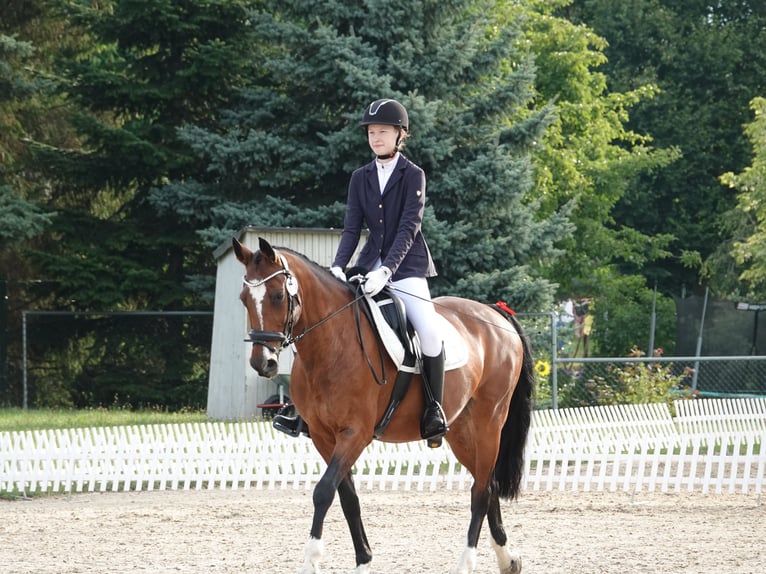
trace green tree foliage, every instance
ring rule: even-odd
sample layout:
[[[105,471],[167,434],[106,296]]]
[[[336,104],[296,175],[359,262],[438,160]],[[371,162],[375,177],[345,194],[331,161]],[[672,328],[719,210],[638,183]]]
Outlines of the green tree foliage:
[[[751,104],[754,116],[754,120],[745,126],[745,133],[752,145],[753,151],[753,163],[738,174],[728,172],[721,177],[722,182],[738,192],[735,220],[740,222],[735,231],[736,235],[731,244],[731,254],[741,269],[740,279],[748,286],[747,295],[759,300],[766,299],[766,98],[758,97],[753,100]]]
[[[190,269],[211,269],[210,256],[196,244],[192,230],[166,214],[159,216],[146,200],[152,187],[170,179],[180,179],[205,170],[177,135],[177,129],[189,122],[207,126],[216,120],[219,106],[251,75],[251,27],[247,18],[246,1],[180,1],[118,0],[91,2],[60,0],[60,8],[72,27],[85,41],[62,50],[56,63],[62,86],[75,110],[70,117],[82,144],[75,147],[36,145],[35,156],[55,181],[50,201],[61,211],[49,240],[41,245],[38,256],[47,274],[60,278],[59,295],[76,308],[179,308],[199,301],[193,292],[181,286]]]
[[[639,102],[651,101],[657,90],[652,84],[634,86],[624,93],[607,90],[605,42],[590,29],[556,16],[571,4],[571,0],[560,0],[556,2],[530,2],[530,8],[520,12],[515,5],[508,17],[525,22],[521,39],[535,53],[537,101],[556,103],[556,120],[548,128],[535,157],[536,181],[533,192],[542,197],[544,208],[555,209],[568,204],[573,205],[571,218],[576,227],[575,233],[559,244],[567,254],[544,267],[548,276],[558,283],[560,298],[592,298],[597,309],[591,348],[594,353],[621,355],[627,347],[647,343],[650,321],[652,292],[641,272],[667,256],[672,236],[664,234],[649,236],[613,218],[615,206],[640,174],[664,168],[676,158],[675,151],[654,148],[650,137],[628,129],[629,113]],[[672,345],[674,323],[672,313],[661,317],[656,338],[665,346]],[[623,306],[624,313],[614,312]]]
[[[50,222],[50,215],[41,211],[39,207],[33,203],[20,198],[15,194],[10,186],[0,186],[0,211],[4,215],[0,221],[0,249],[9,248],[40,233]]]
[[[49,82],[37,69],[39,57],[32,42],[19,39],[18,29],[37,13],[35,3],[21,5],[15,2],[8,2],[0,11],[0,212],[4,215],[0,221],[0,248],[3,254],[0,258],[10,269],[14,266],[11,248],[16,248],[24,241],[40,233],[50,222],[50,215],[44,212],[35,201],[41,194],[39,178],[26,153],[25,140],[35,135],[39,131],[42,117],[47,121],[51,118],[42,108],[52,103],[48,97]]]
[[[65,104],[58,110],[73,136],[68,138],[29,137],[30,160],[46,182],[46,195],[37,202],[58,212],[47,232],[26,248],[42,279],[38,307],[79,310],[192,309],[203,303],[197,293],[183,285],[191,270],[212,272],[213,262],[208,251],[198,244],[192,230],[167,214],[158,214],[146,199],[153,185],[205,171],[188,146],[177,137],[177,129],[188,122],[203,126],[214,124],[220,106],[253,74],[252,31],[244,0],[184,0],[176,1],[116,0],[98,1],[53,0],[34,4],[57,9],[52,21],[65,23],[67,42],[45,55],[50,77],[56,78],[54,97]],[[70,376],[87,377],[95,371],[94,360],[103,365],[128,360],[138,381],[120,377],[122,396],[174,405],[172,397],[190,384],[203,389],[207,376],[197,363],[209,350],[209,340],[194,339],[185,325],[171,322],[172,339],[168,329],[115,330],[123,337],[119,340],[92,322],[69,335],[66,352],[57,355],[59,333],[40,332],[36,343],[49,344],[48,368],[58,356],[59,366],[71,366]],[[103,372],[88,379],[93,383],[89,396],[68,380],[61,395],[69,395],[76,404],[87,397],[101,405],[119,385]],[[155,389],[140,397],[129,389]],[[34,26],[18,26],[32,35]]]
[[[763,93],[766,79],[766,6],[763,2],[680,0],[577,0],[567,12],[572,21],[585,23],[609,43],[605,51],[608,61],[603,68],[611,91],[629,91],[650,83],[660,88],[655,98],[637,103],[627,125],[640,133],[651,134],[655,147],[680,150],[680,158],[665,167],[645,172],[630,185],[616,206],[613,215],[616,221],[650,236],[672,234],[674,257],[644,268],[642,273],[659,281],[661,290],[674,293],[700,287],[700,267],[688,267],[689,260],[705,260],[726,238],[721,216],[734,206],[735,197],[719,180],[720,175],[729,171],[739,172],[749,163],[750,151],[739,127],[748,119],[748,103],[754,97]],[[698,252],[698,257],[688,257],[687,252]]]
[[[534,106],[534,68],[530,55],[518,48],[516,26],[498,18],[498,3],[478,1],[373,1],[361,2],[325,2],[320,15],[312,1],[270,2],[251,16],[257,38],[262,43],[261,76],[221,118],[220,126],[187,126],[182,136],[209,168],[204,178],[173,182],[152,195],[156,207],[182,214],[188,221],[205,228],[204,236],[215,243],[245,225],[341,226],[348,178],[352,169],[372,159],[358,123],[365,105],[381,96],[400,99],[409,110],[412,136],[406,154],[427,171],[429,200],[424,227],[441,273],[433,289],[483,300],[505,299],[522,309],[550,308],[555,286],[537,273],[532,265],[552,260],[559,253],[554,244],[572,231],[564,210],[552,208],[542,215],[539,200],[532,195],[533,175],[531,154],[554,115],[551,106]]]
[[[32,59],[34,50],[32,44],[18,40],[13,36],[6,35],[0,29],[0,214],[0,248],[3,252],[40,233],[50,222],[50,215],[42,211],[39,206],[25,197],[30,193],[30,186],[24,183],[24,150],[21,141],[26,137],[25,114],[33,107],[26,103],[36,98],[43,88],[42,83],[22,72]],[[8,254],[4,253],[4,258],[7,263]]]

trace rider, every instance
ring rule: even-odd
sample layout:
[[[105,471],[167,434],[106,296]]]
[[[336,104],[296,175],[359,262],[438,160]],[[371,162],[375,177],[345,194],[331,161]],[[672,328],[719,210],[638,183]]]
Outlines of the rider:
[[[439,446],[441,436],[448,431],[445,415],[441,405],[444,385],[444,343],[426,279],[437,274],[421,228],[425,202],[425,176],[423,170],[405,157],[401,152],[409,131],[408,113],[402,104],[392,99],[378,99],[365,109],[360,125],[365,128],[369,147],[376,156],[374,160],[353,172],[349,185],[343,233],[330,271],[340,280],[346,281],[344,269],[348,264],[359,242],[363,225],[369,229],[369,235],[356,263],[358,267],[369,270],[365,276],[363,290],[372,297],[388,284],[392,285],[405,305],[407,315],[417,334],[421,345],[424,386],[426,406],[421,423],[421,436],[429,441],[429,446]],[[274,420],[274,427],[295,436],[308,430],[301,418],[277,415]]]

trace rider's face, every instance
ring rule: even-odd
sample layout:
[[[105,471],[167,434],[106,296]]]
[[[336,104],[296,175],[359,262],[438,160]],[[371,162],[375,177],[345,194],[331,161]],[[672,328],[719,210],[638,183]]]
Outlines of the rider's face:
[[[368,143],[372,151],[379,156],[393,154],[396,146],[397,138],[399,132],[397,127],[389,125],[374,124],[367,126]]]

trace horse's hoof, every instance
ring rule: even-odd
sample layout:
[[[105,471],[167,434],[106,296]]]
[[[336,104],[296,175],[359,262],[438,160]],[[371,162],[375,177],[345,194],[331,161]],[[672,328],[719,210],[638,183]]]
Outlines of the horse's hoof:
[[[306,544],[304,552],[304,565],[298,574],[321,574],[319,565],[319,561],[324,553],[324,546],[322,540],[310,537]]]
[[[511,558],[510,563],[507,568],[503,570],[502,574],[521,574],[522,570],[522,561],[520,556],[515,556]]]

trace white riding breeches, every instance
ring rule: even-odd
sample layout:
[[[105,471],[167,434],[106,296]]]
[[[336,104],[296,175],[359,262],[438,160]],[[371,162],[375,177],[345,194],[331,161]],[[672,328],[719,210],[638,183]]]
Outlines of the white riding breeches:
[[[395,289],[395,293],[400,297],[405,307],[407,315],[415,330],[420,341],[422,351],[425,356],[435,357],[441,354],[443,345],[443,336],[439,328],[438,317],[431,299],[429,287],[426,278],[418,277],[412,277],[390,282]]]

